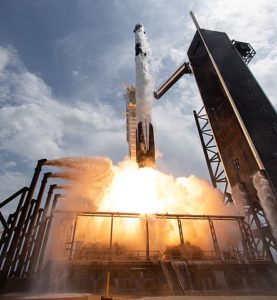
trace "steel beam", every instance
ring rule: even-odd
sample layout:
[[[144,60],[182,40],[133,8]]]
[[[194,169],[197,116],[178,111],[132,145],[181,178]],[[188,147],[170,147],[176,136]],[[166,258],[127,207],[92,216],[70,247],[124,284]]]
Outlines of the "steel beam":
[[[9,197],[5,200],[0,203],[0,209],[9,203],[13,200],[18,196],[20,195],[27,190],[29,189],[26,187],[24,187],[22,188],[11,196]]]
[[[217,187],[221,189],[224,195],[224,200],[225,204],[233,202],[231,195],[228,191],[228,182],[221,159],[220,155],[217,149],[217,147],[212,130],[210,126],[208,117],[205,112],[203,106],[198,113],[194,110],[193,112],[202,148],[208,169],[212,184],[215,189]]]
[[[150,215],[158,219],[175,219],[180,218],[178,219],[195,220],[206,220],[210,219],[213,220],[232,221],[230,220],[244,219],[244,216],[236,215],[201,215],[181,214],[168,214],[156,213]],[[61,210],[56,210],[55,213],[58,214],[70,214],[74,216],[78,215],[79,216],[103,217],[109,217],[113,216],[115,218],[140,218],[142,214],[138,213],[134,213],[116,212],[88,212],[84,211],[84,212],[81,211],[77,213],[73,211]]]
[[[13,216],[11,221],[9,225],[10,225],[8,229],[3,231],[2,236],[0,242],[0,270],[2,270],[3,263],[7,253],[7,250],[9,246],[15,232],[15,228],[18,222],[18,218],[20,214],[21,210],[28,188],[25,188],[22,192],[21,196],[18,203],[16,210],[12,215]]]
[[[22,277],[26,277],[27,274],[30,269],[32,259],[34,255],[33,250],[34,252],[34,248],[38,241],[38,234],[39,228],[41,224],[42,214],[43,214],[43,210],[41,207],[38,212],[38,214],[32,235],[29,242],[27,251],[27,255],[25,259],[22,271]]]
[[[49,207],[50,206],[54,190],[57,188],[57,184],[51,184],[49,188],[47,197],[43,211],[43,212],[40,225],[38,230],[37,237],[36,241],[35,241],[33,253],[31,254],[32,260],[30,264],[29,274],[30,273],[35,273],[42,245],[43,240],[45,233],[47,225],[47,218]]]
[[[39,191],[32,215],[31,215],[28,227],[27,226],[26,236],[23,243],[21,254],[19,258],[18,262],[15,267],[16,268],[15,272],[21,277],[23,273],[24,266],[28,257],[30,249],[31,238],[34,232],[34,228],[37,221],[39,211],[42,199],[44,193],[48,178],[50,177],[51,173],[49,173],[51,172],[45,173],[42,179]]]
[[[162,84],[160,88],[155,92],[153,93],[155,98],[158,99],[164,95],[184,74],[192,74],[192,71],[188,62],[184,62],[170,77],[166,82]]]
[[[150,260],[150,252],[149,237],[149,230],[148,217],[149,216],[145,215],[146,227],[146,259],[149,260]]]
[[[209,217],[208,220],[209,225],[212,238],[215,251],[217,259],[221,260],[222,259],[221,256],[220,248],[219,247],[217,238],[213,222]]]
[[[75,239],[76,229],[77,228],[78,216],[76,216],[74,223],[73,231],[72,234],[71,245],[69,257],[69,260],[72,260],[73,258],[73,251]]]
[[[49,234],[52,226],[52,222],[54,217],[54,214],[58,200],[62,195],[60,194],[55,194],[51,209],[50,215],[47,219],[46,227],[42,242],[41,243],[41,247],[40,251],[36,268],[37,272],[40,272],[41,270],[45,254],[46,249],[48,242]]]
[[[179,217],[177,217],[177,219],[179,234],[180,242],[181,246],[184,246],[184,239],[183,234],[182,225],[181,221]]]
[[[0,282],[1,288],[4,288],[11,266],[15,252],[19,245],[20,238],[22,234],[22,230],[25,222],[26,222],[26,217],[30,208],[33,196],[35,189],[41,170],[42,166],[46,163],[47,159],[42,159],[38,161],[27,195],[22,208],[21,211],[14,235],[12,239],[8,250],[7,251],[6,258],[2,268],[0,278]]]
[[[112,249],[113,235],[113,215],[111,218],[111,223],[110,234],[110,238],[109,253],[109,260],[111,260],[112,253]]]
[[[32,199],[31,204],[29,208],[28,213],[25,220],[24,225],[19,238],[19,242],[17,246],[14,250],[13,253],[13,257],[12,261],[10,265],[10,270],[9,274],[10,278],[12,276],[18,277],[21,275],[16,272],[16,267],[20,258],[20,257],[22,254],[22,248],[24,244],[24,242],[26,238],[26,234],[29,223],[35,205],[35,201],[36,200]]]

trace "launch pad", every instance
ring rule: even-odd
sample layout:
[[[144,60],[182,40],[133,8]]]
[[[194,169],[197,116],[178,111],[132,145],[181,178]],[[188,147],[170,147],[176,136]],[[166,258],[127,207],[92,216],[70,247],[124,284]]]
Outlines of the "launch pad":
[[[197,215],[177,213],[157,213],[147,214],[110,211],[66,209],[59,205],[68,188],[67,181],[73,179],[67,174],[55,173],[46,159],[39,160],[29,187],[24,187],[0,203],[0,208],[11,206],[15,210],[6,217],[0,211],[0,219],[3,229],[0,244],[0,287],[2,292],[27,291],[31,289],[46,292],[76,292],[103,293],[108,282],[112,294],[153,295],[175,295],[199,293],[263,293],[267,290],[275,290],[277,281],[275,217],[277,204],[276,195],[276,128],[277,118],[276,113],[247,66],[256,51],[247,43],[230,41],[225,33],[201,29],[192,14],[197,30],[188,51],[189,62],[185,62],[154,94],[158,99],[185,74],[194,74],[205,108],[194,114],[204,153],[214,188],[222,183],[226,185],[224,189],[226,204],[236,203],[244,208],[246,215]],[[129,86],[126,94],[127,136],[130,157],[142,167],[149,162],[152,167],[155,162],[154,133],[150,118],[137,120],[136,109],[137,92],[146,92]],[[138,246],[134,246],[134,239],[127,245],[115,242],[116,220],[136,220],[143,236]],[[168,222],[178,235],[178,244],[167,246],[163,251],[154,248],[151,235],[152,228],[160,222]],[[99,241],[97,235],[87,243],[77,239],[78,225],[85,218],[91,220],[104,219],[110,230],[102,231],[101,241],[105,239],[105,243]],[[207,249],[189,243],[186,236],[186,222],[205,222],[205,235],[210,236],[211,248]],[[231,223],[240,235],[236,246],[228,247],[219,241],[217,228],[224,228],[224,223]],[[140,35],[145,34],[142,25],[136,30],[136,57],[137,69],[147,56]],[[83,230],[84,239],[97,231],[96,226]],[[79,194],[75,199],[76,204],[80,199]],[[101,229],[102,222],[97,225]]]
[[[266,252],[257,248],[254,237],[244,216],[172,214],[160,214],[142,215],[138,213],[83,211],[76,212],[56,209],[64,186],[52,183],[56,177],[55,173],[48,172],[47,160],[39,160],[30,187],[23,188],[5,201],[1,205],[14,201],[18,203],[17,210],[9,218],[1,242],[1,276],[2,291],[7,292],[35,290],[39,292],[72,292],[103,293],[105,289],[107,271],[110,275],[110,290],[112,294],[157,295],[176,295],[202,293],[214,291],[223,293],[230,290],[241,294],[245,289],[249,292],[262,293],[265,289],[274,290],[275,283],[276,266]],[[138,249],[131,249],[117,243],[114,234],[117,225],[116,220],[138,220],[143,228],[143,241]],[[91,239],[91,243],[83,243],[75,237],[79,224],[84,219],[105,219],[109,224],[109,231],[103,231],[104,239],[108,242],[98,245],[96,237]],[[177,233],[179,237],[179,243],[162,251],[153,248],[151,242],[151,231],[156,222],[172,222],[171,227],[175,224]],[[186,242],[186,221],[206,222],[207,228],[206,234],[210,236],[212,249],[203,249],[192,245]],[[227,249],[221,246],[221,242],[217,235],[217,230],[226,222],[239,229],[241,242],[238,248]],[[47,248],[51,242],[51,231],[53,240],[53,226],[61,228],[66,239],[59,251],[60,255],[55,259],[47,259]],[[41,174],[41,169],[47,167],[47,173]],[[36,187],[39,178],[42,183]],[[39,190],[35,198],[34,190]]]

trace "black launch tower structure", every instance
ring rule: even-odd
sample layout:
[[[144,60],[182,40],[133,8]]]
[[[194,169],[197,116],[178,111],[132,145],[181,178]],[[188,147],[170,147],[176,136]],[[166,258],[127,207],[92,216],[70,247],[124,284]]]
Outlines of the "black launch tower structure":
[[[214,186],[225,181],[229,186],[237,203],[245,208],[250,223],[258,243],[261,242],[264,251],[273,259],[272,254],[277,249],[276,240],[274,236],[274,222],[268,223],[275,211],[277,214],[277,115],[275,110],[247,65],[256,53],[249,43],[230,40],[226,33],[208,30],[200,28],[192,12],[192,18],[196,26],[197,30],[188,50],[189,63],[184,63],[160,88],[154,95],[157,100],[184,74],[193,74],[200,92],[204,107],[199,113],[194,112],[195,119],[211,177],[212,182]],[[270,209],[264,209],[262,202],[266,202]],[[221,162],[223,166],[221,173],[218,169]],[[212,166],[216,162],[216,169]],[[229,195],[228,200],[233,201]],[[206,114],[202,114],[205,108]],[[259,182],[254,185],[255,180]]]

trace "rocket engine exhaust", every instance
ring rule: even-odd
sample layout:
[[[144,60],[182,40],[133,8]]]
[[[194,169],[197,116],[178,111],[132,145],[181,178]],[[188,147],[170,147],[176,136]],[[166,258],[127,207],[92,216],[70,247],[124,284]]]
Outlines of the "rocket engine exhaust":
[[[148,51],[147,46],[144,28],[141,24],[136,24],[134,31],[135,35],[135,52],[136,74],[136,114],[137,118],[136,139],[136,160],[140,168],[141,167],[154,167],[155,163],[155,151],[154,134],[153,127],[151,121],[151,107],[153,98],[152,93],[152,89],[151,78],[148,71],[147,52]]]

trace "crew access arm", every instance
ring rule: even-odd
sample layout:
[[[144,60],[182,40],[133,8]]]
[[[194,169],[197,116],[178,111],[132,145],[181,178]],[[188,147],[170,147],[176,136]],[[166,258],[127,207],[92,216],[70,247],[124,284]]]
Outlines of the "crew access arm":
[[[192,71],[188,62],[186,62],[180,66],[171,76],[168,80],[164,82],[158,90],[153,93],[156,100],[157,99],[158,99],[166,93],[184,74],[192,74]]]

